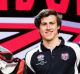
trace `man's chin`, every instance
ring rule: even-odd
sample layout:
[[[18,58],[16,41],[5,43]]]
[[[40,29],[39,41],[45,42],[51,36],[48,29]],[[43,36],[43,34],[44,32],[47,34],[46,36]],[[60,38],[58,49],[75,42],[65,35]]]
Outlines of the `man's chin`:
[[[47,38],[44,40],[48,41],[52,41],[54,39],[50,38]]]

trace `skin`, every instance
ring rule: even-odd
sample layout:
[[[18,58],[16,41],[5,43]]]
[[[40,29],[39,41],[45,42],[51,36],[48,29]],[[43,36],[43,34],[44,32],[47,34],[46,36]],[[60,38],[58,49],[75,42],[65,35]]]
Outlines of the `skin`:
[[[54,47],[60,44],[60,41],[58,37],[59,33],[58,35],[58,31],[60,28],[60,26],[58,26],[57,21],[57,19],[55,15],[49,15],[49,16],[41,18],[41,23],[40,24],[39,31],[41,35],[43,42],[43,44],[46,48],[51,49],[56,48]]]

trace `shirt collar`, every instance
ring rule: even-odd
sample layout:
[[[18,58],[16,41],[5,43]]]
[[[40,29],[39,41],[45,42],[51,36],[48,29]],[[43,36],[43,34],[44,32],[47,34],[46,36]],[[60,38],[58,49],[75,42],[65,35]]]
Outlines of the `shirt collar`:
[[[49,49],[44,46],[42,41],[41,40],[41,46],[40,44],[41,48],[41,49],[44,53],[46,51],[50,51],[50,49]],[[61,42],[60,45],[58,47],[62,45],[64,45],[64,39],[61,37],[58,38],[62,41]]]

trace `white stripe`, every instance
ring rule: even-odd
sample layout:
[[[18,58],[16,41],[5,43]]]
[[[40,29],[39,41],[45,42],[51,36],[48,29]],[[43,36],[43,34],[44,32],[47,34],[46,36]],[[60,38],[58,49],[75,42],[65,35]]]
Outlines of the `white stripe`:
[[[80,23],[76,22],[73,22],[64,20],[63,19],[62,24],[66,26],[73,27],[80,28]]]
[[[0,17],[0,23],[34,23],[34,18],[24,18],[20,17],[22,18],[18,17],[20,18],[16,17]]]
[[[34,23],[34,17],[32,18],[24,17],[26,18],[22,17],[0,17],[0,23]],[[62,21],[62,25],[67,26],[73,27],[80,28],[80,23],[74,22],[63,20]]]
[[[75,64],[75,73],[73,74],[78,74],[78,69],[76,63]]]
[[[34,53],[38,50],[40,50],[36,48],[34,49],[33,49],[29,52],[27,54],[25,60],[26,58],[26,63],[29,68],[35,73],[35,72],[31,65],[31,58]]]
[[[59,37],[60,36],[66,41],[67,41],[74,35],[62,33],[59,33]]]
[[[79,74],[77,73],[78,71],[78,66],[80,62],[80,48],[77,44],[69,42],[65,42],[65,45],[72,47],[76,54],[77,60],[76,58],[75,69],[75,74]]]
[[[80,60],[80,49],[78,45],[74,43],[69,42],[65,42],[65,45],[69,46],[73,48],[76,54],[77,58],[77,66],[79,64]]]
[[[19,33],[20,32],[0,32],[0,40],[11,36]]]

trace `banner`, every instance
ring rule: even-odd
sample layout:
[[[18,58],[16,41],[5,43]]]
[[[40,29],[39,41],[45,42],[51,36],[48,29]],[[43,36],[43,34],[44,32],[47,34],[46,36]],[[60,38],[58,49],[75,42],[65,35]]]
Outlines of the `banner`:
[[[34,25],[34,20],[35,16],[39,13],[39,11],[43,9],[48,9],[46,8],[55,10],[59,13],[62,14],[63,18],[62,23],[61,31],[60,35],[67,41],[70,41],[78,43],[80,42],[80,7],[79,9],[80,5],[80,0],[0,0],[0,45],[4,47],[14,54],[14,57],[24,58],[26,53],[27,52],[35,47],[39,44],[40,40],[40,36],[38,32],[36,27]]]

